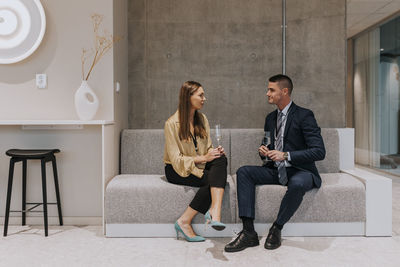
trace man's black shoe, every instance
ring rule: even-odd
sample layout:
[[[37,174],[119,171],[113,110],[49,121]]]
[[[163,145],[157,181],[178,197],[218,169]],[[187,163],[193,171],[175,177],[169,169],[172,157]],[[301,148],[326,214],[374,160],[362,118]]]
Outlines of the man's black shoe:
[[[277,248],[281,246],[281,230],[276,226],[274,225],[270,228],[269,233],[266,239],[264,247],[267,249],[272,250]]]
[[[256,232],[250,232],[243,230],[239,233],[239,234],[236,239],[225,246],[225,251],[228,252],[237,252],[245,249],[249,247],[259,246],[259,241],[258,236]]]

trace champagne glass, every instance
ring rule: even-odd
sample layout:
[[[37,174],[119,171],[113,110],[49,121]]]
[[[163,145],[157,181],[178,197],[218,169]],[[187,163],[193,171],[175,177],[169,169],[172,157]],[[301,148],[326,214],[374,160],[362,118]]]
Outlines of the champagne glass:
[[[265,131],[264,133],[263,142],[262,140],[262,145],[266,146],[270,145],[271,141],[271,136],[269,131]]]
[[[262,145],[263,145],[267,147],[271,144],[271,135],[269,131],[265,131],[264,134],[264,136],[262,141]],[[267,157],[263,160],[264,162],[265,163],[272,160]]]
[[[215,134],[217,142],[217,145],[220,146],[220,142],[222,138],[221,130],[221,126],[220,124],[216,124],[215,127]]]

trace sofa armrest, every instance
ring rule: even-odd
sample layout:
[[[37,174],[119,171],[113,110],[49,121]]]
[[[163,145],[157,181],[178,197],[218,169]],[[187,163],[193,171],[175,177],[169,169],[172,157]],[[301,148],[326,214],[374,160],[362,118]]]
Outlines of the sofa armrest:
[[[339,161],[340,169],[354,169],[355,165],[354,164],[355,161],[354,156],[354,128],[337,128],[339,139]]]
[[[358,168],[352,169],[345,169],[341,171],[351,175],[363,182],[366,190],[366,223],[365,236],[392,236],[392,180],[374,173]]]

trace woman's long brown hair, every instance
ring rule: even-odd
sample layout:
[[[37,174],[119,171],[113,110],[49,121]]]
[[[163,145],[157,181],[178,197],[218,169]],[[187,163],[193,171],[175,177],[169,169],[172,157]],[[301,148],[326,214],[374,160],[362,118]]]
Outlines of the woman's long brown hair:
[[[180,91],[179,100],[179,108],[178,106],[180,127],[179,132],[179,138],[182,140],[190,140],[191,135],[190,134],[190,119],[189,117],[191,108],[191,104],[190,97],[201,87],[202,87],[200,83],[193,81],[186,81],[182,86]],[[195,136],[202,138],[206,137],[207,135],[204,124],[203,116],[196,110],[194,114],[194,119],[193,123]]]

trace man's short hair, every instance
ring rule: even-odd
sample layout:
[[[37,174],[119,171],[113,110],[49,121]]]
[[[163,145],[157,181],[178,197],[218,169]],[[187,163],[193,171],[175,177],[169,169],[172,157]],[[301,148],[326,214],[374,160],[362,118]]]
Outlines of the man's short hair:
[[[287,88],[288,88],[289,92],[289,95],[291,95],[293,88],[293,84],[291,79],[287,76],[282,74],[277,74],[279,75],[275,75],[269,78],[269,82],[279,83],[280,89]]]

